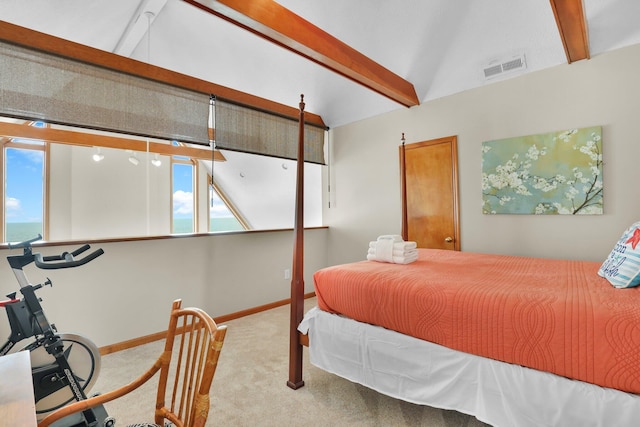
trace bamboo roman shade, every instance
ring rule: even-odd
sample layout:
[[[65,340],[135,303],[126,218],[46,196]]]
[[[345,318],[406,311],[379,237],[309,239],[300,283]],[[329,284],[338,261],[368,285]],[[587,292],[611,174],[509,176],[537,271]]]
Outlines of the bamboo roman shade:
[[[297,151],[299,127],[297,120],[292,119],[217,99],[215,103],[215,144],[217,149],[225,149],[288,159],[297,159]],[[324,144],[325,128],[307,124],[305,128],[305,151],[304,158],[306,162],[325,164],[324,155]]]
[[[208,127],[209,119],[210,96],[119,72],[46,53],[0,42],[0,115],[72,125],[199,144],[209,145]]]

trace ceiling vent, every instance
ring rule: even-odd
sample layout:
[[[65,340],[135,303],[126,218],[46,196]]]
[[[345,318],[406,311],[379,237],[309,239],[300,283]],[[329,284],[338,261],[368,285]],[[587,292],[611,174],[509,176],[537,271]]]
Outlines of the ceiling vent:
[[[526,69],[526,63],[524,53],[510,57],[491,61],[483,66],[483,71],[485,80],[493,79],[497,77],[515,73]]]

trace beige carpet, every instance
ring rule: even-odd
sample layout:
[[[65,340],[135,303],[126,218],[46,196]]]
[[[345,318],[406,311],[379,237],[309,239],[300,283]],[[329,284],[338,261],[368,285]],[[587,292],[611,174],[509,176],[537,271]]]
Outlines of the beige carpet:
[[[417,426],[440,427],[478,427],[487,425],[467,415],[399,401],[315,368],[308,361],[308,350],[304,352],[304,387],[294,391],[286,386],[288,375],[288,345],[289,305],[228,322],[228,331],[211,392],[212,403],[207,426]],[[156,342],[147,345],[103,356],[101,376],[91,392],[104,392],[128,382],[148,368],[160,353],[163,342]],[[107,410],[117,421],[116,427],[121,427],[133,422],[152,421],[155,392],[155,380],[129,396],[107,404]],[[315,298],[306,301],[308,309],[315,304]]]

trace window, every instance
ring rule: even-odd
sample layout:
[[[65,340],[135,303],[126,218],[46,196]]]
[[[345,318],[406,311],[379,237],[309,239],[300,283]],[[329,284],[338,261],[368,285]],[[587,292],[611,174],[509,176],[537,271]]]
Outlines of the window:
[[[219,190],[212,183],[211,175],[209,178],[209,232],[232,231],[240,231],[249,228],[244,219],[242,223],[240,220],[240,216],[232,211],[228,204],[227,199],[222,197]]]
[[[180,157],[174,156],[172,163],[172,233],[176,234],[185,233],[193,233],[197,228],[195,211],[197,211],[194,195],[194,165],[190,160],[186,160]]]
[[[3,199],[3,214],[4,218],[3,241],[13,242],[22,241],[41,235],[46,236],[45,183],[45,160],[46,146],[43,142],[18,139],[15,138],[4,144],[3,149],[4,190]]]
[[[52,124],[41,124],[38,128],[28,121],[0,117],[0,175],[4,179],[0,191],[0,242],[19,241],[35,237],[39,232],[47,241],[106,239],[166,235],[178,233],[197,233],[251,230],[269,230],[293,227],[295,199],[296,161],[219,149],[212,152],[211,148],[137,136]],[[322,165],[306,163],[305,168],[305,226],[322,226]]]

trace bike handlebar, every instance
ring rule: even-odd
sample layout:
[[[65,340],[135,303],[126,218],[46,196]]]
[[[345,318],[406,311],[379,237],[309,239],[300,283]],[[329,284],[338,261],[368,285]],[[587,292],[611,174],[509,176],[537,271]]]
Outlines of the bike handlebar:
[[[40,234],[32,239],[16,243],[9,243],[9,248],[24,248],[24,253],[20,256],[15,256],[7,257],[12,268],[20,269],[34,261],[36,266],[41,269],[57,269],[77,267],[86,264],[104,253],[103,249],[99,249],[80,259],[75,259],[76,256],[90,249],[90,245],[86,244],[78,248],[71,252],[64,252],[59,255],[44,256],[39,253],[32,253],[31,247],[31,243],[42,239]]]
[[[100,248],[81,259],[76,260],[74,257],[90,248],[90,245],[85,245],[80,248],[70,253],[68,252],[64,252],[59,255],[48,256],[44,257],[40,253],[34,254],[34,261],[36,266],[41,269],[57,269],[77,267],[86,264],[104,253],[104,250]],[[52,261],[61,261],[59,262],[50,262]]]
[[[30,248],[32,243],[42,239],[42,237],[39,233],[35,238],[21,242],[12,243],[8,243],[8,248],[11,249],[19,248],[21,247],[26,248]]]
[[[44,262],[50,261],[61,260],[65,259],[65,255],[66,256],[70,254],[66,252],[64,252],[60,255],[47,256],[41,257]],[[81,247],[70,253],[71,256],[76,256],[84,252],[90,248],[91,247],[87,244],[86,244]]]

